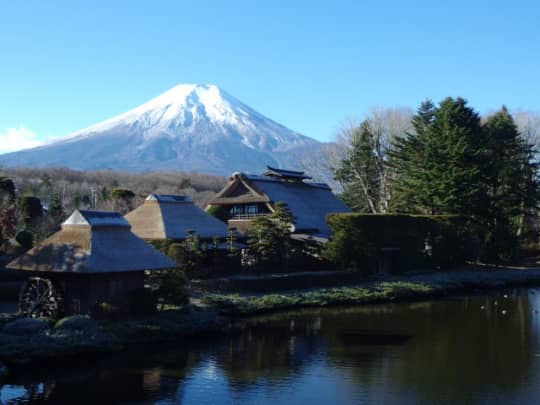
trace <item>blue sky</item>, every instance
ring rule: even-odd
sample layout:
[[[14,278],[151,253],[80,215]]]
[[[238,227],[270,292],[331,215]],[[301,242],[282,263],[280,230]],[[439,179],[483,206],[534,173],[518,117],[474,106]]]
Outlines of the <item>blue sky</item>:
[[[321,140],[332,140],[340,127],[348,118],[361,118],[372,106],[416,106],[427,97],[438,101],[447,96],[464,96],[480,113],[492,110],[504,103],[511,109],[540,110],[540,23],[540,6],[531,1],[413,1],[225,1],[14,1],[0,0],[0,151],[63,135],[123,112],[159,94],[178,83],[213,83],[265,115],[297,131]]]

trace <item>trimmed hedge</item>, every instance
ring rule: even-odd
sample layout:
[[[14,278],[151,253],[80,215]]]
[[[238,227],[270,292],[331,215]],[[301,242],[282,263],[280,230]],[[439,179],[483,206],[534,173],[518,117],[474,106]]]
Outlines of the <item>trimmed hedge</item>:
[[[332,232],[332,239],[325,245],[324,252],[327,259],[342,268],[351,269],[359,269],[370,272],[377,270],[379,261],[386,255],[395,255],[396,264],[400,271],[423,268],[446,267],[462,263],[471,255],[471,240],[468,230],[468,222],[466,218],[458,216],[435,216],[401,215],[386,214],[382,215],[349,213],[345,214],[331,214],[327,216],[327,221]]]

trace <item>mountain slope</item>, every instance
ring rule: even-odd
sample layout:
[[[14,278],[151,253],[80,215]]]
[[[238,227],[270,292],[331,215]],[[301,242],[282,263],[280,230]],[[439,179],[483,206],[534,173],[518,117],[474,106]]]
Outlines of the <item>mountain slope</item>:
[[[213,85],[183,85],[176,86],[157,97],[127,112],[76,132],[62,139],[43,146],[0,156],[0,164],[7,166],[41,167],[46,166],[62,166],[81,170],[109,168],[133,171],[174,170],[226,175],[234,171],[259,172],[267,165],[301,168],[301,160],[312,152],[319,150],[322,144],[315,140],[297,133],[269,119]]]

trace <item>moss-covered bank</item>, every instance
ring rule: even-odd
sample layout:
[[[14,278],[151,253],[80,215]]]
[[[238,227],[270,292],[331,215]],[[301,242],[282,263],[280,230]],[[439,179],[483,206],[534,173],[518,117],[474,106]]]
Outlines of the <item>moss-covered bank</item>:
[[[471,292],[478,290],[493,289],[513,286],[536,285],[540,284],[540,269],[505,269],[473,267],[456,271],[430,273],[389,278],[382,281],[374,281],[346,287],[326,288],[308,291],[301,291],[278,294],[254,295],[220,294],[208,294],[202,298],[202,302],[215,307],[221,314],[232,317],[241,316],[252,316],[262,313],[306,307],[321,307],[341,305],[357,305],[369,303],[387,302],[403,300],[419,300]]]

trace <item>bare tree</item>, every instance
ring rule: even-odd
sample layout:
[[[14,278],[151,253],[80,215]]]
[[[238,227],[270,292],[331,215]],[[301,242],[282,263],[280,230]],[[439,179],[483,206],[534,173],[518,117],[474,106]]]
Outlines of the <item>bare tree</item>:
[[[520,133],[528,143],[532,145],[535,150],[538,150],[540,147],[540,111],[514,110],[516,111],[512,111],[512,115]]]
[[[336,156],[343,156],[334,166],[334,172],[343,187],[345,200],[354,209],[376,213],[384,213],[388,211],[391,195],[389,186],[392,174],[388,165],[388,154],[391,149],[394,140],[412,130],[411,119],[414,112],[409,108],[401,107],[397,108],[372,108],[370,112],[361,122],[350,120],[337,135],[338,152]]]

